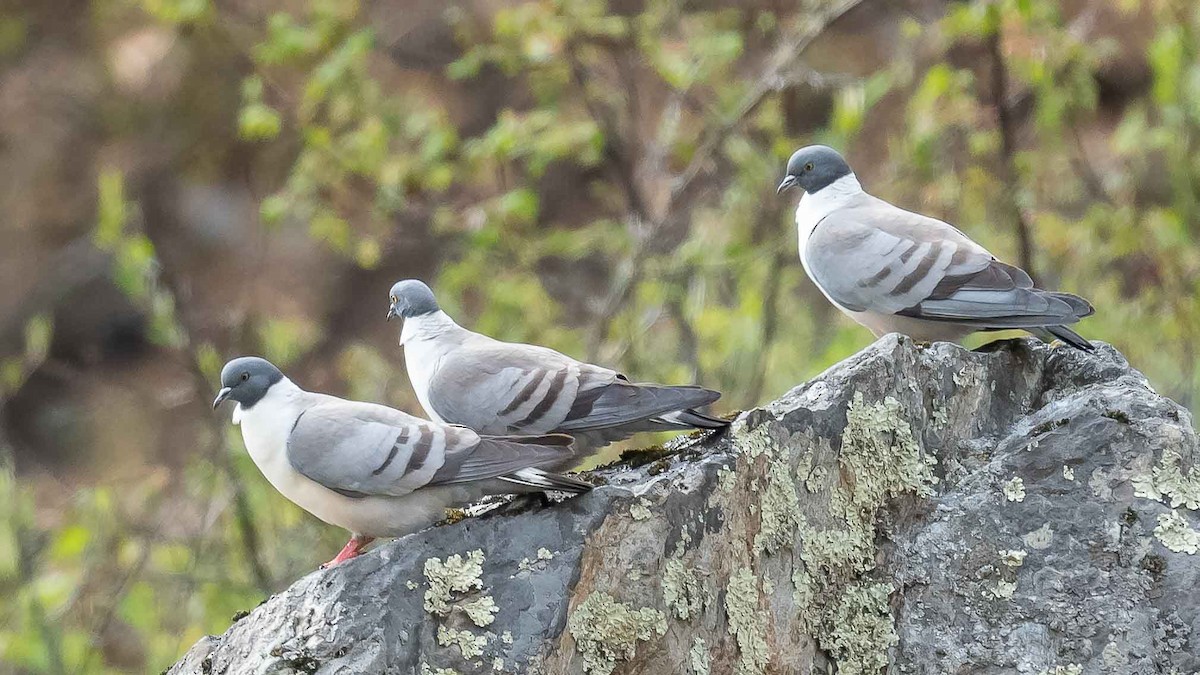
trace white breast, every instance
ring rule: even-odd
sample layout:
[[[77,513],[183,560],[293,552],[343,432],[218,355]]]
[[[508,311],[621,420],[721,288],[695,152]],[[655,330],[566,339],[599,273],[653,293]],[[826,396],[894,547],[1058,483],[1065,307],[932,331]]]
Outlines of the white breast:
[[[859,321],[855,313],[836,302],[825,290],[813,274],[809,261],[809,252],[808,242],[817,225],[832,212],[846,205],[854,198],[862,193],[861,185],[855,175],[851,173],[838,179],[815,194],[806,193],[801,199],[796,211],[795,220],[797,228],[799,255],[804,268],[809,277],[822,293],[835,307]]]
[[[431,314],[405,319],[400,341],[404,348],[406,368],[415,393],[422,407],[430,419],[444,423],[443,419],[431,405],[429,397],[430,383],[447,351],[446,344],[437,338],[441,331],[454,324],[444,312],[439,311]]]

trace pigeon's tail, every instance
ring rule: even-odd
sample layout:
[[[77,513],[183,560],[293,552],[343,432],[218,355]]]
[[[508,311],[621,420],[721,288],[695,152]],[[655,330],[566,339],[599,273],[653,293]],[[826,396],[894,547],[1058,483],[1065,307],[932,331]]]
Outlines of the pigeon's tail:
[[[661,419],[669,415],[694,413],[696,422],[702,418],[710,421],[702,426],[706,428],[716,421],[696,413],[693,409],[713,402],[720,398],[719,392],[695,386],[674,386],[619,381],[596,391],[594,395],[578,402],[567,421],[557,427],[556,431],[575,434],[579,432],[618,427],[640,422]],[[682,428],[699,426],[686,421]]]
[[[708,429],[722,429],[730,426],[730,421],[708,415],[693,409],[686,409],[659,416],[656,420],[668,425],[677,425],[685,428]]]
[[[564,492],[575,494],[585,493],[593,489],[592,484],[561,474],[553,473],[534,468],[527,468],[501,477],[501,480],[528,488]]]
[[[1030,331],[1039,337],[1048,342],[1056,338],[1075,348],[1086,351],[1093,351],[1095,348],[1093,344],[1083,337],[1069,328],[1061,326],[1047,326],[1038,331]]]
[[[1066,303],[1070,308],[1073,320],[1078,320],[1094,314],[1094,307],[1085,299],[1079,296],[1073,294],[1061,292],[1045,292],[1046,295]]]

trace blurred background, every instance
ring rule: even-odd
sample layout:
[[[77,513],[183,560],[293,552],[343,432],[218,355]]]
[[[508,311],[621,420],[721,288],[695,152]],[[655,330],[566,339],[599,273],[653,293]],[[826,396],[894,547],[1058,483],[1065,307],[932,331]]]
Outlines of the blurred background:
[[[205,632],[215,632],[334,553],[346,534],[313,520],[274,492],[246,456],[228,412],[210,410],[220,365],[233,355],[264,354],[303,386],[419,411],[396,344],[399,326],[384,322],[389,284],[407,276],[429,280],[459,323],[504,339],[534,342],[622,370],[635,379],[704,384],[726,393],[716,409],[724,414],[770,400],[872,341],[819,296],[799,265],[792,214],[796,198],[774,195],[787,156],[799,146],[820,141],[844,149],[867,189],[904,207],[947,219],[1048,287],[1081,293],[1099,308],[1079,332],[1118,346],[1160,391],[1194,410],[1200,405],[1200,151],[1200,6],[1192,0],[835,0],[719,2],[708,0],[4,0],[0,19],[0,673],[159,672]]]

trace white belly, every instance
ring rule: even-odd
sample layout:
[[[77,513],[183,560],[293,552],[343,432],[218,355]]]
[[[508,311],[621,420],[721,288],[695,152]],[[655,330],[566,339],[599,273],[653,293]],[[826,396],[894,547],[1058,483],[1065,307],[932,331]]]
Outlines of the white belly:
[[[363,535],[378,537],[398,536],[420,530],[442,519],[446,508],[478,497],[465,486],[455,489],[425,489],[403,497],[373,496],[358,498],[346,496],[327,488],[296,471],[287,458],[286,443],[299,411],[294,394],[283,391],[276,395],[277,384],[262,400],[248,410],[239,408],[235,411],[235,421],[239,421],[247,450],[255,464],[273,487],[289,500],[323,521]]]

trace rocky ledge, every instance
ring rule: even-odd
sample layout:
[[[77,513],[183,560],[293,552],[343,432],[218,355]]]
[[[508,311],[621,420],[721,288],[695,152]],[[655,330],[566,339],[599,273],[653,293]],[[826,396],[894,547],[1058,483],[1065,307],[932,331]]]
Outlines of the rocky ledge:
[[[1197,438],[1188,412],[1160,395],[1108,345],[1091,354],[1021,339],[997,343],[988,352],[972,352],[950,344],[920,345],[890,335],[772,403],[741,415],[728,434],[682,440],[663,456],[644,457],[591,473],[600,487],[585,497],[465,520],[396,540],[348,564],[306,576],[218,635],[197,642],[170,673],[212,673],[714,673],[1175,673],[1200,673],[1200,592],[1200,477]]]

